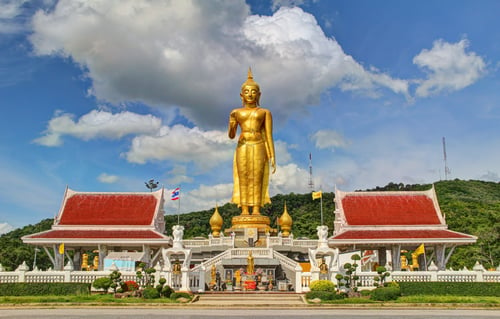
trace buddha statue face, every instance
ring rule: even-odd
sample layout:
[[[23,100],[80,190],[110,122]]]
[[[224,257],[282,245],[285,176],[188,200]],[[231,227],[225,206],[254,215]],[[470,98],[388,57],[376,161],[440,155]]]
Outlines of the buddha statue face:
[[[241,90],[240,96],[241,96],[243,104],[245,105],[252,106],[257,106],[259,105],[260,95],[261,95],[259,87],[255,85],[244,85]]]

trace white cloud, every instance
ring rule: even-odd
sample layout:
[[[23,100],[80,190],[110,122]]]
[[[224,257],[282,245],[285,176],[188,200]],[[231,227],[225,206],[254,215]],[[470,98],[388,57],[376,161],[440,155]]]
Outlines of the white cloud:
[[[23,0],[19,1],[20,0],[8,1],[10,0],[5,1],[5,0],[0,2],[0,19],[10,19],[14,18],[20,14],[22,10],[21,7],[27,1]]]
[[[343,136],[339,133],[335,131],[331,130],[320,130],[311,135],[311,139],[315,144],[316,148],[321,149],[331,148],[332,149],[338,148],[342,148],[346,147],[348,143],[346,141]]]
[[[110,175],[106,173],[102,173],[96,178],[102,183],[111,184],[116,183],[119,179],[119,177],[115,175]]]
[[[186,183],[190,183],[193,182],[193,178],[189,177],[187,174],[187,167],[184,165],[174,165],[174,166],[171,171],[168,172],[167,175],[172,177],[167,178],[166,182],[172,185],[178,185]]]
[[[186,192],[181,188],[180,198],[181,202],[181,213],[191,212],[210,209],[217,204],[222,205],[230,201],[232,194],[232,184],[203,185],[203,184],[196,189]],[[168,200],[165,204],[166,213],[172,215],[177,214],[179,204],[177,201]],[[166,192],[170,197],[171,190]]]
[[[22,6],[27,0],[2,0],[0,3],[0,34],[7,34],[19,32],[23,29],[23,23],[15,19],[23,12]]]
[[[14,227],[7,223],[0,223],[0,235],[6,233],[7,233],[13,230],[14,228]]]
[[[75,62],[83,66],[92,81],[92,92],[99,98],[116,103],[123,101],[140,101],[150,105],[179,106],[182,114],[199,125],[222,125],[227,119],[228,108],[237,106],[240,102],[238,94],[241,83],[245,80],[246,66],[253,66],[255,78],[263,88],[262,103],[284,119],[292,112],[318,102],[320,94],[329,88],[337,86],[344,90],[358,90],[372,94],[381,86],[407,96],[408,82],[377,71],[366,70],[350,56],[345,54],[335,39],[325,36],[314,16],[298,8],[281,8],[271,16],[250,15],[250,9],[244,1],[178,1],[170,2],[158,1],[140,2],[132,0],[107,1],[60,0],[53,11],[37,11],[32,22],[34,31],[31,37],[35,53],[39,55],[59,55],[72,58]]]
[[[137,136],[132,141],[131,149],[124,155],[130,162],[143,164],[148,161],[157,160],[172,160],[186,163],[193,162],[200,168],[209,169],[214,167],[222,162],[230,160],[234,151],[235,143],[228,138],[226,132],[218,131],[214,130],[210,131],[203,131],[196,127],[190,128],[180,125],[176,125],[172,127],[165,126],[161,128],[158,134],[154,136],[146,135]]]
[[[49,122],[48,127],[43,136],[34,140],[35,143],[47,146],[59,146],[63,144],[62,136],[66,135],[71,136],[85,140],[99,138],[118,139],[129,134],[152,134],[159,130],[161,124],[161,120],[151,115],[141,115],[126,111],[114,114],[104,111],[93,110],[89,113],[84,115],[77,121],[74,120],[74,115],[70,114],[57,114]]]
[[[437,94],[443,91],[456,91],[466,87],[472,84],[485,74],[486,65],[482,58],[474,52],[465,52],[470,43],[464,39],[456,43],[449,43],[442,40],[438,40],[434,42],[432,49],[424,49],[418,55],[414,57],[413,62],[420,67],[426,70],[428,74],[428,79],[420,81],[419,85],[416,91],[416,95],[420,97],[425,97]]]
[[[289,146],[286,142],[278,140],[274,142],[276,158],[277,164],[284,164],[288,163],[292,161],[292,157],[290,153],[288,151]]]
[[[299,193],[303,193],[308,192],[309,172],[306,170],[299,167],[293,163],[281,166],[278,166],[275,174],[270,175],[270,183],[269,188],[270,196],[273,196],[277,194],[287,194],[291,192]]]

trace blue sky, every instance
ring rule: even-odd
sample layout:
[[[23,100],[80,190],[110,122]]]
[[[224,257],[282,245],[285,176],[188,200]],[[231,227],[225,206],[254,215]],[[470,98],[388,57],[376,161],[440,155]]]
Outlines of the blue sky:
[[[445,136],[451,178],[500,181],[500,76],[499,1],[306,1],[98,1],[0,0],[0,177],[0,233],[57,215],[66,186],[78,191],[113,192],[143,192],[148,179],[155,179],[169,191],[181,186],[181,213],[210,208],[228,202],[232,188],[232,156],[236,141],[227,139],[227,123],[230,110],[240,106],[239,89],[250,65],[262,91],[261,105],[273,113],[278,169],[271,179],[271,194],[309,192],[309,152],[312,156],[314,188],[332,192],[336,186],[347,191],[385,185],[390,182],[431,183],[444,178],[442,140]],[[166,200],[166,214],[177,214],[177,203]]]

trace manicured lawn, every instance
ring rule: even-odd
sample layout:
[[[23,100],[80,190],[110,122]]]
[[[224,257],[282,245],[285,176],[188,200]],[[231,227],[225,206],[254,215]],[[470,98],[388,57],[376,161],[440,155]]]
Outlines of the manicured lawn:
[[[36,303],[74,303],[103,304],[140,303],[175,303],[177,302],[168,298],[147,299],[131,297],[127,298],[115,298],[110,294],[108,295],[87,295],[65,296],[12,296],[0,297],[0,304],[13,304]]]

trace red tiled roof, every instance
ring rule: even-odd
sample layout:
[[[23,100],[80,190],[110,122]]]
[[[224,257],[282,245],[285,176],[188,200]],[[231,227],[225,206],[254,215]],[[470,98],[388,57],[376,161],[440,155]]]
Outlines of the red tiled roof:
[[[131,194],[76,194],[67,199],[58,225],[150,225],[154,217],[157,201],[155,197],[151,195]]]
[[[111,238],[122,239],[160,239],[165,238],[160,234],[150,230],[141,230],[137,231],[131,230],[51,230],[53,231],[44,232],[28,236],[31,239],[76,239],[80,238],[89,239],[101,239],[99,238],[107,239]]]
[[[408,239],[424,238],[435,239],[439,238],[448,239],[454,239],[471,238],[472,236],[447,230],[379,230],[381,231],[350,230],[337,235],[330,238],[334,240],[355,239],[403,239],[410,238]]]
[[[342,200],[342,205],[347,224],[352,225],[432,225],[441,224],[436,211],[433,201],[430,197],[423,195],[375,195],[351,196],[347,195]]]

